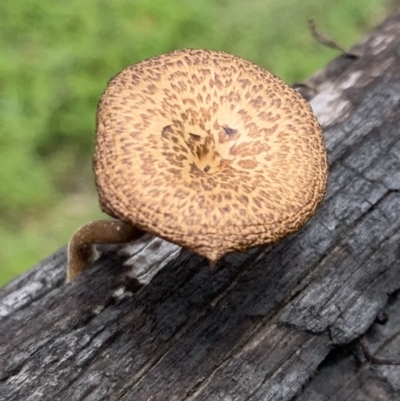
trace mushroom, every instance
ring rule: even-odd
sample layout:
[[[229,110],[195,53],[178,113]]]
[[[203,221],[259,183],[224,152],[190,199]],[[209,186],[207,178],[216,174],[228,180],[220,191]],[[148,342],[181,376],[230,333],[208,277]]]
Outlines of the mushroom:
[[[100,101],[97,116],[97,139],[93,165],[101,209],[116,220],[93,222],[81,227],[73,236],[69,244],[68,280],[74,279],[95,257],[93,244],[129,242],[148,232],[205,257],[213,264],[228,253],[243,251],[262,244],[271,244],[299,230],[315,212],[324,197],[328,177],[327,157],[321,128],[308,103],[293,89],[269,72],[246,60],[218,51],[186,49],[151,58],[126,68],[110,81]]]

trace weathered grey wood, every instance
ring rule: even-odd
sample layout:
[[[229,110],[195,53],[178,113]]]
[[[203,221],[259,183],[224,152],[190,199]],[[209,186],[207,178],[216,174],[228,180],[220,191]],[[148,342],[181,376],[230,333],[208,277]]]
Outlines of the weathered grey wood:
[[[209,271],[206,260],[155,242],[134,252],[133,264],[142,267],[135,273],[126,264],[127,255],[113,247],[102,248],[103,255],[90,270],[71,284],[64,286],[65,250],[59,251],[0,291],[0,400],[125,400],[302,400],[400,400],[400,367],[371,366],[360,351],[357,339],[364,334],[374,356],[400,359],[400,125],[400,13],[396,13],[353,49],[360,57],[341,56],[309,80],[308,96],[324,127],[331,168],[331,175],[326,200],[316,215],[302,231],[274,247],[256,249],[244,255],[231,255],[222,262],[219,271]],[[146,285],[140,285],[132,276],[149,263],[156,263],[158,246],[169,263]],[[389,320],[385,324],[374,322],[383,309]]]

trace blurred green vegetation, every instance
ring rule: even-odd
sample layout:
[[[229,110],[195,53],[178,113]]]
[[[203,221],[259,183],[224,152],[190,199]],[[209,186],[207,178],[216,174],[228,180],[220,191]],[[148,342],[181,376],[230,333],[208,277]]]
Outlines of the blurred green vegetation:
[[[239,55],[263,66],[289,82],[301,80],[338,54],[318,44],[311,38],[307,26],[307,19],[314,18],[321,29],[345,46],[351,46],[369,29],[384,19],[395,5],[393,0],[215,0],[162,0],[71,0],[64,2],[49,0],[16,0],[0,2],[0,211],[0,286],[66,243],[72,232],[81,224],[100,215],[91,172],[91,163],[96,105],[108,79],[126,66],[144,58],[176,49],[188,47],[218,49]]]

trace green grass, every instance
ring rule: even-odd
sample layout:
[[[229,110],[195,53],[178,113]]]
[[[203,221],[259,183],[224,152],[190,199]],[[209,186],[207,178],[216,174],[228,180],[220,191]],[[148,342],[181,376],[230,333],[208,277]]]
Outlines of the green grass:
[[[0,28],[0,194],[0,286],[66,243],[72,232],[81,224],[100,215],[90,168],[91,151],[94,140],[94,124],[96,105],[108,79],[126,66],[146,57],[185,47],[220,49],[249,59],[267,68],[289,82],[301,80],[338,54],[314,42],[307,29],[307,19],[314,18],[319,27],[345,46],[350,46],[362,37],[363,33],[382,20],[390,11],[394,0],[248,0],[165,0],[157,2],[146,0],[71,0],[64,2],[49,0],[16,0],[0,2],[1,23]]]

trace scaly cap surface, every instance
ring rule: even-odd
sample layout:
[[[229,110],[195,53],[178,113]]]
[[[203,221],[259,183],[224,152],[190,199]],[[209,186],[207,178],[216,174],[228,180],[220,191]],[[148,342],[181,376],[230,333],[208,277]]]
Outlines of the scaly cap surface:
[[[257,245],[272,243],[300,229],[315,212],[325,193],[328,170],[322,131],[308,104],[298,93],[272,74],[246,60],[221,52],[202,50],[180,50],[143,61],[127,68],[110,81],[99,105],[97,121],[97,140],[94,161],[94,170],[102,209],[110,215],[193,251],[213,261],[232,251],[242,251]]]

